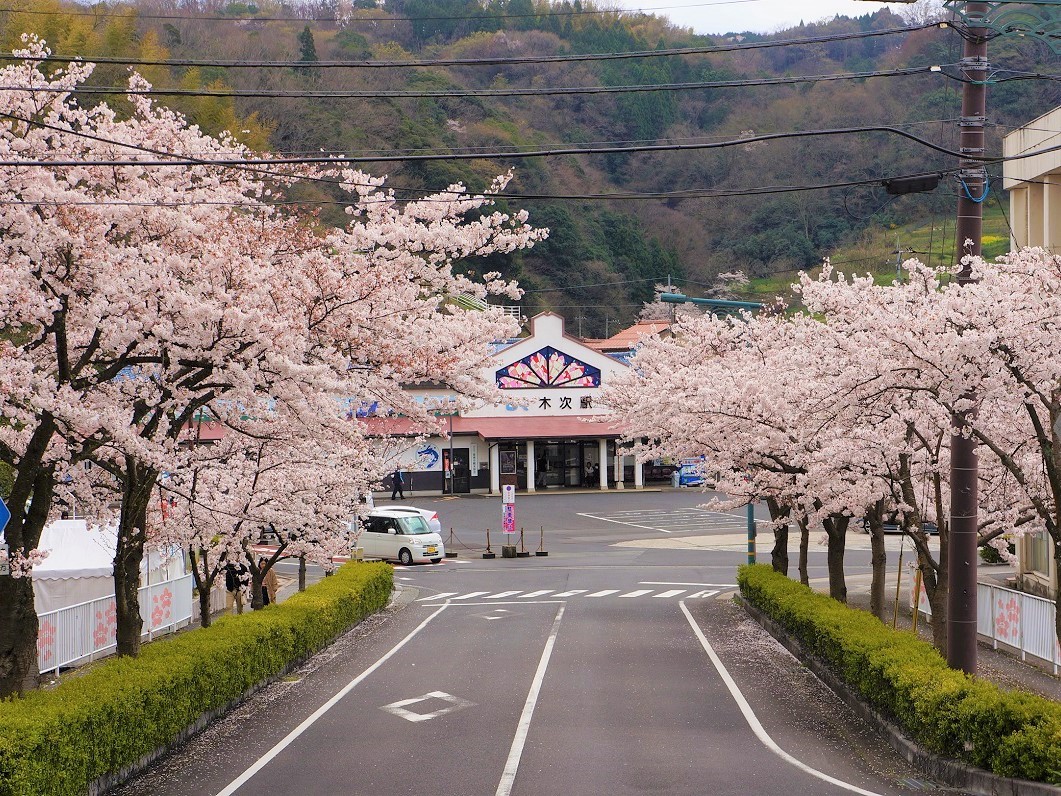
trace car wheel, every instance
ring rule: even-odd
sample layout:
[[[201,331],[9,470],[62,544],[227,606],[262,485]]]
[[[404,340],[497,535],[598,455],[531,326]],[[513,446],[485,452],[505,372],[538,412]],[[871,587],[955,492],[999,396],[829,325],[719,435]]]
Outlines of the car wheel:
[[[413,562],[413,558],[411,552],[408,548],[402,548],[399,553],[399,560],[402,565],[411,565]]]
[[[441,557],[437,558],[430,559],[432,563],[437,564],[441,562]]]

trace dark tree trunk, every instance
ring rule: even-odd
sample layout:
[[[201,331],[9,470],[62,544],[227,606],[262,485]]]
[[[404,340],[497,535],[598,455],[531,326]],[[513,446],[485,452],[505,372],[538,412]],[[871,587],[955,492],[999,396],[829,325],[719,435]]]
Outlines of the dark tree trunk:
[[[31,579],[0,576],[0,650],[0,699],[35,689],[39,680],[37,643],[38,637],[38,618],[36,613]]]
[[[771,563],[773,570],[787,576],[789,567],[789,555],[788,551],[789,539],[789,525],[786,523],[774,528],[774,543],[771,553]],[[780,506],[775,498],[767,498],[766,501],[772,521],[776,521],[788,516],[788,509]]]
[[[261,570],[256,568],[251,568],[251,602],[250,607],[254,610],[259,610],[265,607],[262,593],[264,576]]]
[[[800,540],[798,568],[800,583],[809,587],[809,527],[806,519],[796,521],[800,530]]]
[[[139,605],[140,570],[146,541],[146,527],[147,509],[158,474],[156,470],[140,465],[127,456],[126,463],[125,480],[119,524],[113,576],[114,580],[116,613],[116,653],[120,656],[135,656],[139,654],[143,622]]]
[[[305,555],[299,556],[298,583],[298,591],[303,592],[306,588],[307,568]]]
[[[827,561],[829,581],[829,592],[831,597],[846,604],[847,592],[844,569],[844,560],[846,541],[846,532],[850,521],[849,517],[838,515],[832,515],[823,522],[827,536]]]
[[[39,681],[38,658],[38,624],[31,578],[0,575],[0,699],[35,689]],[[12,516],[5,530],[5,542],[9,548],[9,555],[24,556],[38,546],[52,500],[54,484],[54,468],[42,462],[55,429],[51,416],[45,413],[33,434],[21,459],[8,501]]]
[[[887,562],[883,525],[883,500],[866,512],[865,520],[871,543],[871,569],[872,575],[870,593],[870,609],[872,614],[882,621],[885,621]]]
[[[197,591],[200,611],[200,627],[210,627],[212,621],[210,607],[211,591],[217,572],[211,573],[208,554],[205,550],[197,551],[192,547],[189,551],[189,558],[191,562],[194,585]]]

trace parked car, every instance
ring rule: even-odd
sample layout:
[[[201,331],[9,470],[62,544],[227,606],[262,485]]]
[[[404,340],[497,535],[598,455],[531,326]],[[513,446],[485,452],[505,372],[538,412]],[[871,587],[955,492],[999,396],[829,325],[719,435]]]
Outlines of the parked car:
[[[441,523],[437,512],[429,509],[424,509],[411,506],[388,506],[389,510],[408,516],[418,515],[424,518],[433,533],[442,534]]]
[[[897,515],[893,514],[883,518],[882,529],[884,533],[902,533],[902,526]],[[939,532],[935,522],[926,520],[922,522],[922,526],[925,532],[929,534],[934,534]],[[862,528],[865,533],[870,533],[869,522],[863,517],[862,524]]]
[[[384,560],[396,560],[405,565],[420,562],[438,563],[446,555],[440,533],[433,531],[427,520],[420,514],[420,510],[403,507],[373,509],[361,520],[361,531],[358,543],[367,558],[378,558]]]
[[[673,472],[671,476],[671,485],[676,488],[683,487],[701,486],[703,483],[702,475],[696,463],[685,463],[683,462],[680,467]]]

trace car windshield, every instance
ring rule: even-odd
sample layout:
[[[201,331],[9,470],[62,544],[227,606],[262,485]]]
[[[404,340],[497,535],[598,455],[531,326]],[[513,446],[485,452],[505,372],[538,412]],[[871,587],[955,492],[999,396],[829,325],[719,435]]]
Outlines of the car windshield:
[[[429,527],[425,521],[420,515],[415,517],[402,517],[397,520],[401,529],[403,534],[410,535],[414,535],[427,534],[431,532]]]

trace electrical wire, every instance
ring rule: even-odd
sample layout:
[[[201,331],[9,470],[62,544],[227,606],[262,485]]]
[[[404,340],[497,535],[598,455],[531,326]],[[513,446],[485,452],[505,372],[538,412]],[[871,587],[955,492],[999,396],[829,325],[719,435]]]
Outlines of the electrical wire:
[[[337,69],[419,68],[443,66],[481,66],[605,61],[690,55],[706,55],[718,53],[826,43],[895,35],[948,26],[939,22],[873,31],[863,31],[787,40],[746,42],[718,45],[638,51],[557,55],[437,59],[398,61],[251,61],[208,59],[140,59],[113,57],[92,57],[92,63],[131,66],[208,67],[243,69]],[[55,55],[17,55],[6,53],[0,56],[0,60],[67,63],[86,59],[80,56]]]
[[[479,15],[423,16],[414,17],[396,16],[378,17],[339,16],[319,17],[280,17],[270,16],[192,17],[184,15],[169,15],[136,13],[134,19],[171,20],[190,22],[294,22],[299,23],[318,22],[345,25],[357,22],[371,23],[409,21],[457,21],[464,20],[501,21],[512,19],[608,15],[618,15],[637,13],[649,14],[658,11],[753,3],[762,0],[714,0],[715,1],[684,5],[632,8],[560,11],[516,14],[507,13],[503,15],[486,17]],[[120,13],[74,12],[0,8],[0,13],[53,16],[57,15],[90,17],[95,19],[129,17]]]
[[[685,83],[635,84],[615,86],[584,86],[541,88],[472,89],[441,91],[312,90],[268,89],[191,89],[169,88],[132,89],[118,86],[79,86],[73,93],[91,95],[213,97],[324,99],[473,98],[529,96],[596,95],[756,87],[830,82],[885,77],[898,77],[925,74],[939,71],[929,67],[912,67],[901,69],[854,73],[843,73],[720,81],[709,81]],[[59,93],[52,87],[0,86],[0,91],[22,91],[30,93]],[[960,79],[945,73],[940,73],[952,79]]]

